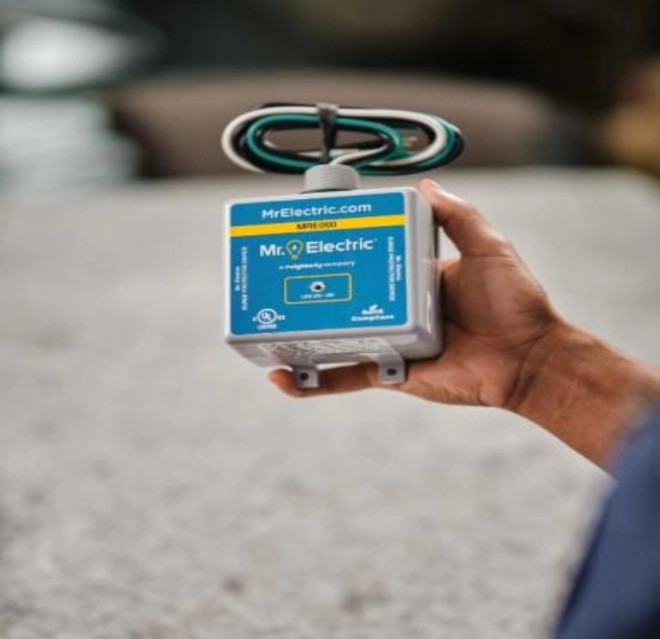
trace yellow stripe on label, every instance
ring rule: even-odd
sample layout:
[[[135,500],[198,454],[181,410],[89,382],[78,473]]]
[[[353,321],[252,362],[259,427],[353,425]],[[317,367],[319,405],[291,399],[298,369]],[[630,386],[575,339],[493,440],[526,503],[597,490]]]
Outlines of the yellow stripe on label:
[[[402,213],[397,215],[391,215],[349,218],[325,220],[290,222],[236,226],[231,227],[231,237],[239,237],[323,231],[329,231],[364,228],[373,228],[393,226],[400,226],[405,224],[405,217]]]

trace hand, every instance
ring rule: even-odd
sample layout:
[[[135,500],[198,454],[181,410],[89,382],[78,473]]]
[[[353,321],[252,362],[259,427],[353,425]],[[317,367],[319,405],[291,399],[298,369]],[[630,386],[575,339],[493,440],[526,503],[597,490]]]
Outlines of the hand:
[[[420,191],[432,206],[435,217],[461,254],[460,258],[442,262],[443,317],[446,344],[444,353],[436,360],[410,363],[407,382],[397,385],[384,385],[379,382],[376,364],[361,364],[325,370],[321,374],[320,389],[300,390],[295,385],[291,373],[285,370],[270,372],[269,379],[285,393],[297,397],[379,388],[399,390],[428,400],[447,403],[507,407],[521,382],[521,373],[526,358],[535,345],[562,327],[563,323],[553,309],[546,294],[527,269],[509,242],[493,230],[481,213],[468,203],[445,191],[430,179],[420,182]]]
[[[295,397],[301,397],[378,388],[396,390],[433,401],[457,404],[484,405],[508,409],[539,424],[574,449],[598,464],[605,465],[612,452],[635,424],[637,415],[651,402],[660,402],[660,375],[644,364],[628,357],[597,338],[565,322],[554,310],[546,294],[527,269],[509,242],[497,233],[474,207],[443,190],[431,180],[423,180],[419,188],[432,206],[435,217],[460,253],[460,258],[442,263],[443,322],[446,344],[444,353],[438,359],[410,363],[407,382],[397,385],[380,384],[376,364],[361,364],[325,370],[321,374],[320,389],[297,389],[290,371],[277,370],[270,373],[269,379],[284,392]]]

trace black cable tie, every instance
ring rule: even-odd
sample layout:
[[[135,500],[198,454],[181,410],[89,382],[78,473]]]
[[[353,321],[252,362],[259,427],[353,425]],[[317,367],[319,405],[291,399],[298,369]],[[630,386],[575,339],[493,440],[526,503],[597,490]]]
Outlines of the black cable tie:
[[[322,142],[321,153],[319,161],[320,164],[329,164],[332,159],[332,150],[336,147],[337,135],[337,127],[338,105],[327,103],[319,103],[316,105],[322,136]]]

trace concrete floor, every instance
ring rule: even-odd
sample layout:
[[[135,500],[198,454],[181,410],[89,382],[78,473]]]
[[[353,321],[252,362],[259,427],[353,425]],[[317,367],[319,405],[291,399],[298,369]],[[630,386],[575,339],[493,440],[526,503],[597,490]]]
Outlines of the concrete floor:
[[[65,199],[0,201],[0,637],[8,639],[244,639],[415,639],[530,639],[546,637],[606,481],[604,474],[529,423],[497,410],[437,406],[382,392],[300,402],[279,395],[264,382],[264,371],[239,359],[222,344],[221,201],[229,196],[295,191],[297,180],[246,178],[240,180],[153,185]],[[568,317],[651,363],[660,364],[657,328],[660,315],[660,192],[657,185],[633,175],[611,171],[520,170],[493,172],[446,172],[441,181],[479,204],[510,237]]]

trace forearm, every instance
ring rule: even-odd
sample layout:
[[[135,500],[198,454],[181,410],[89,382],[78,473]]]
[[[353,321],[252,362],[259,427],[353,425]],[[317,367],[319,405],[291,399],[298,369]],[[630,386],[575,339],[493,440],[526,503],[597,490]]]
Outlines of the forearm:
[[[517,384],[506,407],[537,423],[583,455],[600,465],[606,464],[619,442],[635,424],[640,414],[649,403],[660,399],[660,376],[645,365],[621,353],[607,344],[587,333],[559,321],[556,328],[538,342],[530,351],[522,365]]]

